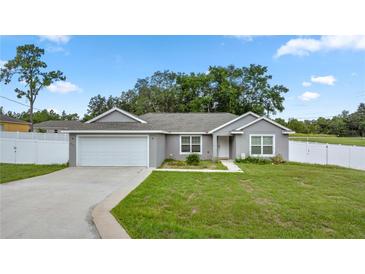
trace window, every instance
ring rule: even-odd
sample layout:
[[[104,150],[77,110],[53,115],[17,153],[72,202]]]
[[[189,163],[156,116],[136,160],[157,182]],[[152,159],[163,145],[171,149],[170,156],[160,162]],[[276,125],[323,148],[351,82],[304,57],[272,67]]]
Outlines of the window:
[[[272,156],[275,154],[274,145],[274,135],[250,135],[250,155],[255,156]]]
[[[194,153],[201,154],[202,150],[201,148],[202,146],[202,140],[201,136],[180,136],[180,154],[187,154]]]

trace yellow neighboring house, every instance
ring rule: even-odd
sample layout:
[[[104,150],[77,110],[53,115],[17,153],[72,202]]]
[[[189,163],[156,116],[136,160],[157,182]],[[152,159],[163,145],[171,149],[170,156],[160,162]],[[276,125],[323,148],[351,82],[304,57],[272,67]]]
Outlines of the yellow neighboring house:
[[[29,132],[30,128],[30,123],[14,118],[1,114],[0,115],[0,131],[20,132]]]

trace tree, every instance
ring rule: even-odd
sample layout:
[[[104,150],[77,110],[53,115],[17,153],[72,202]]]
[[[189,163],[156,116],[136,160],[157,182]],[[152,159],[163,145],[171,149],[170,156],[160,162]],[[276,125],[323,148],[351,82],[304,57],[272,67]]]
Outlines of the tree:
[[[79,120],[79,115],[76,113],[72,113],[68,114],[64,111],[63,110],[60,118],[62,120]]]
[[[218,66],[210,66],[208,73],[192,73],[188,74],[169,71],[157,71],[152,76],[137,80],[134,88],[122,93],[120,97],[114,97],[110,96],[108,99],[100,95],[91,98],[88,107],[87,114],[84,118],[84,120],[92,118],[109,109],[114,106],[117,106],[139,115],[149,112],[229,112],[240,115],[248,111],[253,111],[259,114],[264,114],[268,115],[273,114],[284,109],[284,99],[283,94],[289,91],[284,85],[270,85],[271,75],[269,75],[267,67],[256,65],[241,68],[231,65],[226,67]]]
[[[33,113],[34,103],[41,89],[50,85],[56,81],[64,81],[66,78],[61,71],[52,71],[46,72],[43,70],[47,68],[47,64],[41,60],[42,55],[44,55],[44,49],[39,48],[32,44],[27,44],[29,45],[18,46],[16,50],[16,56],[7,62],[0,71],[0,82],[2,81],[6,84],[10,83],[14,75],[18,75],[18,81],[25,84],[25,87],[21,89],[16,87],[15,91],[18,98],[22,98],[24,96],[28,99],[30,107],[29,110],[29,114],[31,126],[31,131],[33,131]]]

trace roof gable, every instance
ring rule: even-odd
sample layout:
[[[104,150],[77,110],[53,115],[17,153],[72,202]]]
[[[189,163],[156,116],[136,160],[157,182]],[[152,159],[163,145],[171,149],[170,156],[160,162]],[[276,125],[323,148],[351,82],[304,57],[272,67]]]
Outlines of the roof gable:
[[[294,133],[293,131],[286,127],[264,116],[263,116],[243,126],[236,129],[234,130],[236,131],[240,131],[257,123],[261,121],[265,121],[270,123],[282,129],[287,133]]]
[[[261,117],[259,115],[250,111],[251,112],[244,113],[244,114],[233,119],[215,128],[208,132],[211,134],[228,126],[248,116],[253,116],[255,118]]]
[[[84,123],[93,123],[97,121],[100,122],[128,122],[128,123],[132,122],[147,123],[147,122],[132,114],[128,112],[121,109],[115,107],[101,114],[86,122]]]

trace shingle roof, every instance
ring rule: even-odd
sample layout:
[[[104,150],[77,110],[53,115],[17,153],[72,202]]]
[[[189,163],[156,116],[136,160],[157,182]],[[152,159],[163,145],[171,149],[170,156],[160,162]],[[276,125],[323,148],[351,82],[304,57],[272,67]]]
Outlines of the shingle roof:
[[[78,127],[83,123],[77,120],[48,120],[50,121],[39,122],[41,123],[34,124],[34,128],[52,128],[67,129],[71,128]]]
[[[19,119],[13,118],[6,115],[0,113],[0,120],[1,122],[5,122],[16,123],[28,124],[30,123]]]
[[[138,117],[148,122],[144,124],[140,123],[123,122],[125,123],[117,122],[96,122],[87,124],[83,123],[78,125],[72,125],[68,128],[71,130],[161,130],[171,132],[207,132],[237,117],[236,115],[229,113],[147,113]]]

